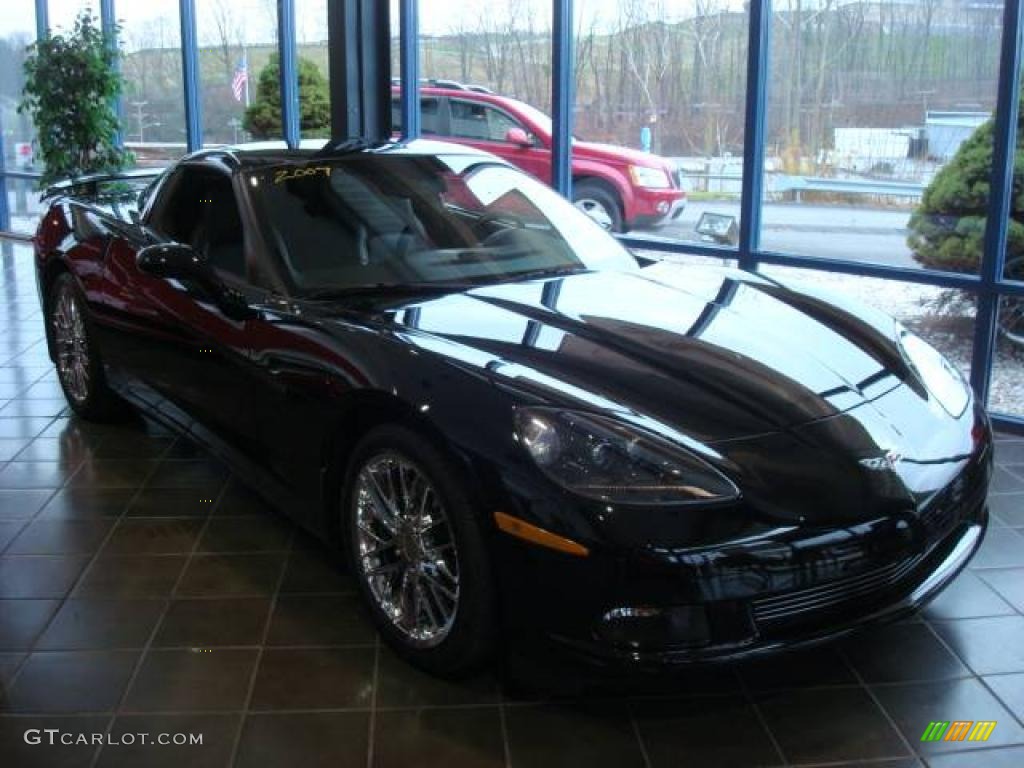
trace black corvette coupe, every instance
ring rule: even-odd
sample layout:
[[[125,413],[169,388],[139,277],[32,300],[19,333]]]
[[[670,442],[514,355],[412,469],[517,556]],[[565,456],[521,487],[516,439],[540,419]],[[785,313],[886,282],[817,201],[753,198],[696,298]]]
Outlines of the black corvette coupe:
[[[35,237],[37,273],[50,350],[69,403],[85,419],[115,418],[127,401],[188,428],[299,524],[340,547],[382,636],[407,659],[438,674],[456,674],[479,666],[500,641],[519,641],[615,667],[738,658],[834,637],[918,607],[953,579],[982,541],[992,454],[990,424],[958,373],[932,347],[885,315],[845,300],[740,271],[638,261],[607,233],[545,186],[494,157],[459,146],[415,142],[373,147],[344,142],[291,150],[273,144],[210,150],[188,156],[132,195],[128,177],[83,179],[55,190]]]

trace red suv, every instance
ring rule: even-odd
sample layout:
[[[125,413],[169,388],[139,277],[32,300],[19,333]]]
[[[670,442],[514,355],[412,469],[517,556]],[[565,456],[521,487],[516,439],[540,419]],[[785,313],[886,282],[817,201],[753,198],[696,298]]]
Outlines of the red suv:
[[[468,86],[452,81],[431,81],[421,89],[421,131],[424,136],[435,136],[490,152],[550,184],[552,176],[551,153],[551,119],[541,111],[521,101],[497,95],[482,86]],[[572,161],[573,202],[607,229],[620,233],[633,228],[659,226],[678,217],[686,205],[686,195],[674,164],[662,157],[629,148],[574,140]],[[400,131],[399,89],[393,87],[392,119],[394,130]]]

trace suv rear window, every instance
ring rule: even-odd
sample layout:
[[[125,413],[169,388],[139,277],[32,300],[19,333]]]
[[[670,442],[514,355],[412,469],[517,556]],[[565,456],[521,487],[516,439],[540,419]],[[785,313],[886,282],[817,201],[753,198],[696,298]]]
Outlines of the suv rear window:
[[[439,103],[438,99],[433,97],[423,97],[421,101],[421,133],[425,135],[437,135],[441,133]],[[399,133],[402,129],[401,105],[399,98],[392,98],[392,130]]]

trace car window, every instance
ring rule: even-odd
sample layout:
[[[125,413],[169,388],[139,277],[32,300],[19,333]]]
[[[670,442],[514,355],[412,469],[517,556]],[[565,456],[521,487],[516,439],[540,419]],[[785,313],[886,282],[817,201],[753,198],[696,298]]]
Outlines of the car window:
[[[429,156],[356,153],[340,157],[315,159],[308,163],[262,167],[246,173],[245,180],[266,238],[299,292],[385,285],[418,285],[448,281],[487,282],[505,280],[540,270],[636,269],[636,263],[622,247],[587,216],[540,182],[514,168],[473,155]]]
[[[440,118],[439,99],[432,97],[422,97],[421,102],[421,135],[437,135],[441,133],[440,124]],[[402,127],[401,104],[399,98],[392,98],[392,131],[401,133]]]
[[[485,104],[453,99],[451,103],[451,133],[453,137],[480,140],[505,142],[509,128],[522,128],[520,124],[503,111]]]
[[[237,202],[230,177],[222,173],[206,169],[187,166],[179,169],[169,181],[165,200],[158,204],[149,223],[150,227],[171,240],[190,245],[205,256],[217,270],[242,278],[246,276],[244,232]]]

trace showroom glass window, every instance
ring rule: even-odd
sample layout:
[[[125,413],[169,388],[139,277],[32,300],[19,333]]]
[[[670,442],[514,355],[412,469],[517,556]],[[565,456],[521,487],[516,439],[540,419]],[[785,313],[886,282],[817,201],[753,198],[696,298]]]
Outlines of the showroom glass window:
[[[39,170],[33,150],[34,127],[28,115],[17,113],[17,105],[20,100],[24,83],[23,64],[26,54],[25,47],[35,41],[36,32],[33,0],[15,0],[5,7],[9,19],[0,29],[0,126],[3,130],[4,168],[22,171]],[[27,234],[34,231],[36,221],[41,209],[34,191],[34,180],[7,179],[11,228],[15,231]]]
[[[696,231],[703,213],[727,217],[739,225],[744,139],[744,114],[749,16],[746,3],[723,0],[678,3],[667,0],[575,0],[575,133],[578,139],[614,145],[664,156],[677,166],[681,185],[689,197],[682,217],[659,226],[640,226],[631,230],[630,236],[666,238],[679,242],[735,248],[735,238],[718,238]]]
[[[122,70],[125,80],[123,98],[123,135],[126,145],[134,154],[138,165],[144,167],[163,167],[186,153],[184,97],[181,58],[180,25],[177,0],[149,0],[145,3],[121,2],[116,4],[115,13],[121,25],[120,44],[123,53]]]

